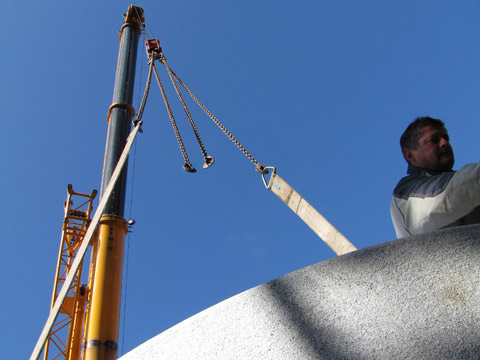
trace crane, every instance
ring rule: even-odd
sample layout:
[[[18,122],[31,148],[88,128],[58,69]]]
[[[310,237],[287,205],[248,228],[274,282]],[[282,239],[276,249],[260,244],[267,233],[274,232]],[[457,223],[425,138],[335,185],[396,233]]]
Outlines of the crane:
[[[113,100],[107,114],[108,128],[100,200],[97,210],[91,219],[92,204],[96,191],[88,195],[74,192],[72,186],[68,186],[68,194],[51,310],[48,319],[33,351],[30,359],[38,359],[44,347],[44,358],[82,359],[92,360],[116,359],[117,355],[124,240],[128,229],[127,222],[123,217],[127,171],[126,162],[132,144],[141,127],[141,121],[137,118],[134,129],[130,132],[131,124],[135,114],[132,104],[133,88],[138,42],[144,22],[143,9],[132,4],[124,16],[125,20],[120,32],[120,44]],[[80,280],[84,256],[91,245],[92,249],[88,285],[82,284]],[[73,197],[86,198],[86,210],[81,207],[73,208]],[[62,340],[59,336],[61,331],[67,332],[67,340]],[[51,354],[51,350],[57,350],[57,354]]]
[[[257,161],[199,100],[169,66],[163,53],[158,39],[146,39],[146,46],[150,68],[142,103],[136,118],[132,102],[138,41],[144,27],[145,20],[142,7],[131,5],[124,16],[125,20],[120,32],[120,43],[113,99],[107,115],[108,131],[99,204],[92,218],[93,207],[92,203],[96,196],[95,190],[89,194],[77,193],[70,184],[67,188],[67,198],[50,314],[30,359],[37,359],[44,347],[44,359],[65,359],[108,360],[117,358],[124,241],[128,228],[127,221],[123,218],[127,172],[126,161],[132,144],[141,128],[141,118],[147,97],[153,71],[160,88],[185,161],[183,168],[192,174],[196,171],[188,158],[154,63],[157,59],[166,69],[196,136],[205,160],[204,168],[210,167],[215,159],[207,153],[179,89],[180,84],[224,133],[254,164],[257,171],[262,175],[265,186],[281,199],[339,255],[356,250],[354,246],[285,181],[277,173],[274,167],[264,166]],[[87,284],[81,281],[84,255],[91,247],[91,258]],[[270,180],[266,180],[265,176],[270,173]]]

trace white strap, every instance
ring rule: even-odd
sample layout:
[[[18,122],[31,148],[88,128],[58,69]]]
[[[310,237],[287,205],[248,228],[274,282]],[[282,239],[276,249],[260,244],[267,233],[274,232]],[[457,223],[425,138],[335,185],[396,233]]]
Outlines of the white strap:
[[[329,222],[287,183],[279,176],[274,171],[270,179],[267,188],[271,190],[275,194],[285,203],[338,255],[345,254],[356,250],[358,249]]]

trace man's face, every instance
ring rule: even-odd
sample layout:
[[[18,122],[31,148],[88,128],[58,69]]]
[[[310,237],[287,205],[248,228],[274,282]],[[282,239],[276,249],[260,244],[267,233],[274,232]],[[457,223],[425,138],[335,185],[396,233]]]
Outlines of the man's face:
[[[427,126],[422,129],[423,133],[418,141],[418,145],[416,149],[404,149],[404,155],[407,160],[412,165],[434,171],[448,171],[452,169],[454,162],[454,156],[452,148],[449,143],[449,137],[446,129]]]

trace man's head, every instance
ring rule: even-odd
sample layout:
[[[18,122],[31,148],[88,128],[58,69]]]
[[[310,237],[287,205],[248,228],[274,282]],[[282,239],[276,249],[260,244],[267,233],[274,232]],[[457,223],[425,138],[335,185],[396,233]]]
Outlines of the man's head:
[[[429,117],[420,117],[410,124],[402,135],[400,141],[402,152],[404,157],[409,164],[429,170],[434,171],[448,171],[452,169],[454,162],[454,157],[452,147],[450,146],[448,133],[445,128],[444,123],[440,120]]]

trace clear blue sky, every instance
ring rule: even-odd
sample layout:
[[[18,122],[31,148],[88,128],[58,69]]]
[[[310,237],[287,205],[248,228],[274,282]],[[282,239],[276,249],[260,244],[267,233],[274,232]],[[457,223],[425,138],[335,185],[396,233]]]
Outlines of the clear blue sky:
[[[416,116],[429,115],[445,120],[456,155],[456,168],[479,160],[480,106],[480,2],[472,0],[410,1],[251,1],[175,1],[142,1],[148,28],[160,40],[171,67],[261,163],[270,165],[360,249],[395,238],[388,211],[392,188],[407,169],[397,145],[401,132]],[[129,1],[78,2],[52,1],[45,3],[20,0],[3,3],[3,19],[0,93],[2,116],[1,168],[0,187],[2,224],[0,358],[23,359],[30,355],[48,315],[68,182],[78,191],[87,192],[100,187],[107,124],[106,115],[112,99],[119,33]],[[139,137],[130,160],[126,215],[137,221],[129,240],[127,292],[123,299],[119,355],[190,316],[246,289],[336,255],[265,186],[249,161],[191,102],[191,109],[209,153],[217,159],[212,168],[203,171],[201,153],[178,105],[174,110],[192,161],[199,171],[194,176],[182,170],[183,161],[157,86],[153,83],[144,118],[144,132]],[[140,45],[134,105],[138,110],[147,72],[144,48]],[[168,80],[161,66],[157,66],[166,85]],[[172,104],[176,96],[169,90]]]

